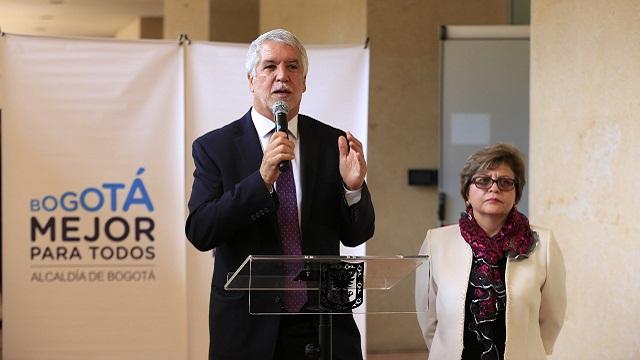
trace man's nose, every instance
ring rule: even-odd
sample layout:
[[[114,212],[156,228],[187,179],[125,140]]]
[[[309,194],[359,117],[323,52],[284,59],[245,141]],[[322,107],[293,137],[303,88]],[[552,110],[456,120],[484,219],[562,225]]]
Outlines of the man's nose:
[[[289,77],[288,70],[286,64],[282,63],[277,66],[276,76],[276,80],[281,81],[288,81]]]

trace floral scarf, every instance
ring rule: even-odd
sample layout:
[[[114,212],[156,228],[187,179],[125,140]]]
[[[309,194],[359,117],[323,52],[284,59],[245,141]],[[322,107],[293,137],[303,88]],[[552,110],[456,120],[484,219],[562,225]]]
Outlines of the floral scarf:
[[[490,238],[478,224],[474,217],[472,208],[468,207],[467,211],[462,213],[459,221],[460,231],[463,238],[470,245],[473,252],[473,261],[470,274],[469,284],[473,289],[469,304],[473,319],[469,324],[469,330],[473,331],[485,350],[481,359],[499,359],[503,357],[499,354],[494,341],[495,336],[493,329],[498,313],[505,310],[506,292],[503,276],[499,263],[506,256],[517,259],[528,256],[535,247],[536,243],[536,237],[530,227],[527,217],[521,213],[514,207],[507,216],[505,223],[497,234]]]

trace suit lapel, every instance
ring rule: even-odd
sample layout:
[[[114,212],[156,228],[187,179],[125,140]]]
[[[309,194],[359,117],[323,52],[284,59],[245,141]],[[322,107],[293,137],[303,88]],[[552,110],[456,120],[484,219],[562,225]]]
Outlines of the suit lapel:
[[[299,115],[298,123],[300,150],[300,171],[302,179],[301,228],[301,233],[304,240],[306,225],[310,216],[312,195],[315,187],[317,176],[316,176],[320,153],[321,140],[318,136],[314,136],[313,127],[313,120],[303,115]]]
[[[242,163],[240,180],[259,170],[262,160],[263,152],[258,133],[251,119],[251,110],[240,120],[240,130],[234,140],[235,150],[240,156]],[[271,216],[270,228],[271,233],[265,232],[263,241],[267,240],[272,242],[269,252],[282,253],[278,236],[278,227],[275,212]]]
[[[250,111],[244,115],[240,123],[240,131],[238,135],[234,140],[237,153],[239,153],[243,160],[245,176],[260,168],[263,153],[258,135],[251,119]]]

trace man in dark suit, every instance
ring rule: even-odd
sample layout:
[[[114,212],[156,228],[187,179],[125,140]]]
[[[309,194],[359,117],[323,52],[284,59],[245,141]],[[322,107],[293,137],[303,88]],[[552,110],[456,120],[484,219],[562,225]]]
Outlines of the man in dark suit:
[[[248,255],[339,255],[339,242],[347,246],[359,246],[374,235],[374,210],[364,178],[367,170],[362,145],[354,136],[298,113],[303,93],[306,89],[307,57],[304,47],[289,31],[278,29],[263,34],[250,45],[246,64],[250,91],[253,95],[253,106],[242,118],[198,138],[193,144],[193,156],[196,167],[186,226],[186,234],[191,243],[201,251],[216,250],[210,304],[210,359],[304,359],[305,344],[317,342],[318,334],[316,317],[311,315],[278,316],[274,315],[249,315],[247,291],[229,291],[224,289],[227,274],[236,270]],[[333,359],[361,359],[360,335],[351,315],[336,315],[333,321]],[[313,302],[313,297],[296,298],[302,308],[291,304],[288,293],[265,292],[259,295],[253,293],[250,301],[273,311],[304,312]],[[288,132],[272,132],[274,125],[273,105],[278,101],[284,101],[288,107]],[[290,170],[284,173],[279,170],[280,162],[290,162]]]

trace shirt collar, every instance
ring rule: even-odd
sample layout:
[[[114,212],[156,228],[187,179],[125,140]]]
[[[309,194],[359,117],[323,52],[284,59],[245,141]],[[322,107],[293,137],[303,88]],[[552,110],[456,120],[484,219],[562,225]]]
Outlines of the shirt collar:
[[[254,126],[256,129],[258,134],[260,138],[267,136],[274,128],[274,121],[270,119],[265,117],[257,112],[253,107],[251,110],[251,115]],[[298,114],[288,121],[288,130],[297,140],[298,136]]]

